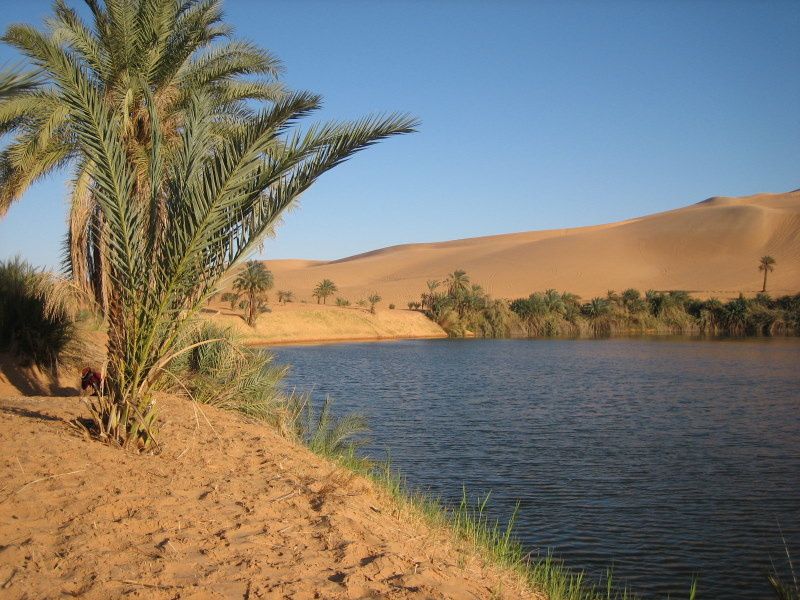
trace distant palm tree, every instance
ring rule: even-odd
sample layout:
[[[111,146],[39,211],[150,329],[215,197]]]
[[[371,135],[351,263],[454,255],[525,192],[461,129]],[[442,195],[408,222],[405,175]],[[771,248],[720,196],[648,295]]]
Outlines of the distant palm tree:
[[[611,306],[609,301],[605,298],[595,297],[588,303],[584,304],[582,311],[584,315],[588,318],[595,335],[602,333],[608,333],[610,326],[608,318],[611,311]]]
[[[440,286],[441,282],[437,280],[428,280],[426,283],[428,289],[427,293],[423,293],[421,296],[421,306],[422,310],[433,310],[433,306],[435,302],[436,294],[435,290]]]
[[[623,306],[628,313],[640,312],[644,306],[639,290],[632,288],[628,288],[622,293],[621,300]]]
[[[546,307],[547,305],[548,312],[563,315],[566,310],[566,305],[560,294],[554,289],[547,289],[544,294],[544,300]]]
[[[375,305],[382,300],[381,296],[376,293],[372,293],[367,299],[370,305],[370,312],[375,315]]]
[[[767,278],[768,272],[774,271],[774,265],[776,264],[776,260],[770,255],[762,256],[759,262],[759,270],[764,272],[764,278],[763,283],[762,292],[766,292]]]
[[[591,301],[585,305],[584,310],[585,314],[591,319],[598,318],[608,314],[610,308],[608,300],[602,298],[596,297],[591,299]]]
[[[338,288],[332,280],[328,279],[323,279],[313,291],[312,296],[316,297],[319,305],[321,299],[324,305],[326,303],[326,299],[338,291]]]
[[[273,287],[273,274],[260,261],[248,261],[245,267],[236,278],[233,285],[237,291],[247,295],[248,312],[247,323],[252,327],[255,322],[256,312],[263,299],[263,294]]]
[[[450,274],[447,279],[448,293],[455,298],[467,291],[470,281],[469,277],[464,270],[457,270]]]

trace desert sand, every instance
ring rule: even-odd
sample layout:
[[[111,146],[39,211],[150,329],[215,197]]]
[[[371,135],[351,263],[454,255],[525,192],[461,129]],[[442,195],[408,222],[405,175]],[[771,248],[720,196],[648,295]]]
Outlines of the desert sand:
[[[213,309],[204,311],[203,316],[221,325],[230,326],[240,334],[246,343],[254,345],[266,345],[328,341],[387,340],[396,339],[437,338],[448,336],[441,327],[416,311],[377,308],[375,314],[364,308],[297,303],[282,305],[270,304],[270,311],[259,315],[253,328],[247,326],[242,316],[243,311],[232,311],[220,303],[213,303]]]
[[[587,227],[518,233],[434,243],[395,246],[333,261],[275,260],[265,262],[275,275],[275,289],[292,290],[299,300],[315,301],[310,296],[315,285],[324,278],[332,279],[341,291],[337,294],[354,302],[375,291],[383,297],[384,306],[391,302],[404,309],[409,301],[418,301],[428,279],[441,279],[456,269],[466,269],[473,282],[481,284],[495,298],[525,297],[533,291],[550,288],[576,293],[585,298],[606,294],[607,290],[634,287],[642,290],[685,290],[701,297],[727,298],[761,291],[762,274],[757,270],[759,257],[770,254],[778,261],[775,271],[769,275],[768,291],[774,295],[800,292],[800,190],[782,194],[763,194],[740,198],[717,197],[680,209],[610,224]]]
[[[370,482],[323,459],[277,435],[263,424],[248,422],[237,415],[171,397],[160,398],[163,418],[158,455],[137,456],[87,438],[68,422],[87,413],[77,397],[14,397],[0,399],[0,448],[0,595],[4,598],[152,598],[156,599],[271,598],[529,598],[512,575],[499,572],[456,544],[448,532],[431,528],[388,498]]]

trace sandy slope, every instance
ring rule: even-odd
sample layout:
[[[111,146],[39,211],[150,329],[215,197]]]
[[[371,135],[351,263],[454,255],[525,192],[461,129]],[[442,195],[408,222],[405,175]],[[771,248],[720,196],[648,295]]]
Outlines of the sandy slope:
[[[764,194],[742,198],[714,198],[681,209],[607,225],[569,229],[529,232],[435,243],[395,246],[331,262],[286,260],[266,261],[274,273],[276,289],[293,290],[299,299],[310,299],[313,286],[325,277],[338,284],[340,295],[354,301],[376,291],[388,302],[405,307],[408,301],[418,300],[427,279],[439,279],[458,268],[466,269],[474,282],[481,283],[494,297],[517,297],[548,288],[573,291],[587,298],[614,289],[682,289],[704,296],[728,297],[760,290],[761,276],[757,269],[758,258],[768,253],[777,259],[777,268],[770,276],[769,290],[774,294],[800,292],[800,190],[783,194]]]
[[[446,337],[446,333],[435,323],[426,318],[422,313],[406,310],[377,309],[375,314],[371,314],[367,309],[352,307],[343,308],[316,304],[291,303],[284,306],[271,304],[271,312],[258,315],[255,328],[248,327],[241,316],[242,312],[234,313],[217,302],[212,305],[219,312],[205,311],[202,315],[218,323],[231,326],[241,333],[248,343],[267,344],[299,342],[356,340],[404,339]]]
[[[499,589],[506,598],[524,597],[513,582],[454,546],[445,532],[433,530],[398,509],[366,482],[274,434],[267,427],[206,406],[199,412],[192,403],[168,397],[160,400],[165,422],[161,430],[162,451],[156,456],[135,456],[83,437],[66,422],[86,412],[76,397],[15,397],[0,400],[0,590],[2,598],[153,598],[157,599],[264,598],[488,598]]]

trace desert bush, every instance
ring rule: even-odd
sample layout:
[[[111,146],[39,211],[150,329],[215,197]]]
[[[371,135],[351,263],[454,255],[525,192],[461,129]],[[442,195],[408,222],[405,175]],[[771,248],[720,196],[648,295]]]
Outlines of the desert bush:
[[[285,399],[281,384],[288,367],[275,366],[272,354],[247,347],[232,329],[205,322],[197,322],[187,329],[179,342],[182,347],[191,347],[189,351],[177,356],[165,369],[171,376],[163,378],[163,385],[171,391],[184,393],[196,401],[239,412],[255,418],[276,422]]]
[[[335,302],[337,306],[341,307],[345,307],[350,306],[350,301],[344,298],[338,297],[337,297]]]
[[[73,312],[58,295],[59,282],[55,277],[35,268],[20,258],[15,258],[7,261],[0,261],[0,351],[9,352],[22,360],[24,364],[34,365],[56,374],[61,363],[78,359],[80,347]]]
[[[350,414],[338,417],[333,414],[334,399],[327,396],[317,411],[309,394],[298,394],[292,393],[283,399],[277,425],[283,434],[304,444],[315,453],[328,457],[352,455],[357,448],[367,442],[363,435],[368,431],[366,418],[359,414]]]

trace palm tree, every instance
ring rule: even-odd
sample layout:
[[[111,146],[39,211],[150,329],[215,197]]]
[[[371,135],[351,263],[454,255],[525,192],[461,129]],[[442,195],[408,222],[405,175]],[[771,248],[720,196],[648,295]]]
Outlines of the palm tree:
[[[319,304],[321,299],[325,305],[326,303],[326,299],[338,291],[338,289],[334,282],[329,279],[323,279],[316,287],[311,295],[317,298],[317,303]]]
[[[622,293],[621,300],[623,306],[628,313],[640,312],[644,307],[644,303],[638,290],[634,288],[628,288]]]
[[[455,298],[467,291],[470,281],[469,277],[464,270],[457,270],[448,276],[446,283],[448,287],[448,294]]]
[[[608,300],[603,298],[595,297],[590,300],[590,302],[584,305],[584,314],[591,319],[596,319],[606,315],[610,312],[610,305]]]
[[[256,311],[261,303],[264,293],[273,287],[274,280],[272,272],[267,269],[261,261],[248,261],[243,269],[236,278],[233,285],[236,290],[247,295],[248,313],[247,321],[248,325],[252,327],[255,322]]]
[[[141,110],[120,110],[116,93],[63,43],[64,36],[47,35],[27,26],[14,26],[7,35],[36,63],[47,70],[50,81],[47,97],[65,112],[75,160],[83,169],[102,224],[104,273],[113,284],[108,290],[107,393],[92,406],[92,417],[100,436],[121,444],[149,447],[155,439],[156,411],[151,392],[171,360],[195,346],[179,347],[179,340],[226,275],[245,261],[272,230],[283,212],[323,174],[360,150],[389,136],[413,131],[416,122],[407,116],[393,115],[314,127],[302,134],[293,131],[293,124],[319,107],[320,97],[306,93],[289,94],[242,122],[242,126],[219,129],[219,95],[211,89],[198,89],[186,98],[180,129],[173,129],[162,106],[170,99],[156,96],[152,80],[133,86],[126,76],[117,80],[122,89],[142,92]],[[157,39],[150,35],[146,21],[138,17],[162,1],[131,1],[109,4],[108,21],[99,20],[100,26],[124,35],[108,34],[115,45],[131,42],[131,36],[174,46],[173,29],[180,30],[180,23],[161,26]],[[146,125],[149,140],[133,152],[132,116]],[[178,21],[202,17],[204,7],[216,5],[213,1],[200,4],[190,0],[179,5],[191,7]],[[165,60],[176,60],[169,48],[163,52]],[[93,11],[100,11],[98,2],[92,2]],[[219,32],[219,23],[209,29]]]
[[[554,289],[547,289],[544,294],[544,300],[546,307],[547,305],[548,312],[563,315],[566,311],[566,305],[561,295]]]
[[[768,272],[774,271],[774,265],[776,264],[776,260],[770,255],[762,256],[759,262],[759,270],[764,272],[764,277],[762,289],[762,293],[766,291],[767,282],[767,278]]]
[[[465,310],[466,297],[468,294],[470,281],[469,277],[464,270],[456,270],[448,276],[446,282],[448,291],[448,295],[454,304],[459,317],[463,317]]]
[[[426,283],[428,289],[428,293],[423,293],[421,299],[421,306],[424,311],[427,308],[432,311],[436,295],[435,290],[440,286],[441,282],[437,280],[428,280]]]
[[[60,168],[69,167],[73,171],[68,231],[65,242],[65,267],[82,287],[92,292],[105,309],[110,278],[105,260],[110,239],[96,193],[97,182],[92,176],[94,157],[81,152],[79,110],[63,101],[59,89],[65,60],[78,68],[85,79],[90,80],[105,106],[119,119],[122,150],[134,166],[131,176],[144,192],[152,177],[151,151],[157,127],[159,151],[165,157],[180,147],[180,139],[194,95],[202,94],[213,107],[207,144],[220,144],[226,133],[240,129],[255,115],[253,102],[276,102],[284,92],[274,79],[281,71],[280,62],[269,53],[248,42],[229,38],[232,30],[222,22],[221,0],[128,0],[124,2],[87,0],[91,22],[87,23],[62,0],[56,0],[43,33],[27,25],[11,25],[2,39],[28,57],[40,70],[40,86],[20,86],[0,104],[0,129],[12,138],[0,155],[0,217],[34,182]],[[155,226],[164,225],[165,205],[155,216]]]
[[[610,326],[609,317],[611,310],[610,302],[606,298],[594,297],[582,307],[582,312],[588,319],[595,335],[610,333]]]
[[[370,305],[370,312],[375,315],[375,305],[382,300],[381,296],[374,292],[367,299]]]

